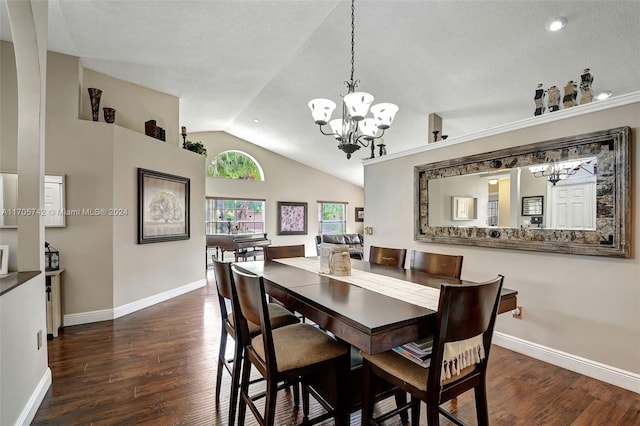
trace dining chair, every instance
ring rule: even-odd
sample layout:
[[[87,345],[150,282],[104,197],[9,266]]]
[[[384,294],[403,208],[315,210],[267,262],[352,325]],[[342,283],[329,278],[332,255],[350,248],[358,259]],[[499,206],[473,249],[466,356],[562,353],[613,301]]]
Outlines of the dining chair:
[[[407,251],[406,249],[387,248],[385,247],[370,246],[369,253],[369,263],[393,266],[400,268],[404,268]]]
[[[305,244],[298,244],[300,245],[273,246],[271,245],[264,247],[264,254],[265,260],[270,261],[274,259],[283,258],[301,257],[305,257]]]
[[[410,265],[410,269],[419,271],[434,275],[450,277],[460,279],[462,267],[463,256],[459,255],[450,255],[412,250]]]
[[[223,370],[227,370],[231,377],[231,384],[229,406],[229,414],[228,425],[234,424],[238,398],[241,360],[243,356],[243,348],[239,328],[235,325],[238,324],[235,296],[234,285],[229,262],[223,262],[212,256],[214,273],[221,315],[221,332],[216,379],[215,398],[217,406],[220,400],[221,386]],[[268,304],[267,308],[272,327],[276,328],[300,322],[297,317],[278,304]],[[226,348],[229,336],[234,340],[234,349],[233,358],[226,359]],[[254,336],[261,332],[260,326],[250,322],[247,326],[249,335]],[[298,397],[297,387],[295,387],[296,397]],[[231,314],[227,308],[231,306]]]
[[[304,394],[310,392],[327,411],[313,419],[308,419],[309,409],[307,398],[303,399],[304,424],[316,424],[333,416],[337,425],[348,425],[349,417],[343,387],[337,403],[333,407],[318,397],[308,381],[311,374],[322,374],[332,366],[336,369],[335,380],[338,387],[341,377],[345,377],[349,369],[349,361],[348,348],[321,330],[307,323],[298,323],[274,329],[268,315],[264,279],[260,276],[243,273],[236,265],[232,265],[231,270],[236,287],[239,310],[239,322],[245,354],[242,369],[240,400],[238,411],[238,426],[244,426],[247,405],[260,425],[273,426],[275,419],[276,401],[280,383],[285,383],[301,379]],[[249,394],[250,372],[252,366],[256,368],[266,381],[266,388],[263,393],[256,395]],[[250,323],[260,324],[262,333],[252,338],[249,334],[247,328]],[[262,415],[254,401],[265,396],[264,409]]]
[[[486,372],[499,300],[504,277],[500,275],[494,279],[483,283],[467,285],[445,284],[441,286],[431,358],[428,367],[422,366],[393,350],[373,355],[363,353],[364,365],[363,389],[370,389],[377,380],[386,381],[409,393],[411,397],[411,402],[373,419],[374,395],[370,390],[365,393],[363,404],[363,424],[377,424],[411,408],[411,426],[419,425],[421,400],[426,403],[428,425],[439,426],[439,413],[458,425],[463,424],[450,413],[439,406],[468,390],[474,389],[477,425],[488,425],[488,413],[486,387]]]

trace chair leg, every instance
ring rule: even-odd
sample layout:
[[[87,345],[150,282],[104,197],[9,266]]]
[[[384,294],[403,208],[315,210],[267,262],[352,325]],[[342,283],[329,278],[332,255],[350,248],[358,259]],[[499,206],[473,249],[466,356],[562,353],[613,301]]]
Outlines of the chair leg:
[[[411,426],[419,426],[420,418],[420,416],[421,400],[412,396],[411,399],[412,403],[411,408]],[[431,423],[428,424],[431,425]]]
[[[401,406],[406,405],[407,401],[407,393],[399,389],[395,391],[394,395],[397,407]],[[408,415],[407,411],[403,411],[399,414],[402,422],[407,422],[408,420]],[[413,426],[413,422],[412,425]]]
[[[216,382],[215,397],[216,405],[219,405],[220,396],[222,375],[225,368],[225,356],[227,340],[227,331],[223,322],[220,340],[220,344],[218,360],[218,365],[216,377]]]
[[[294,405],[295,407],[299,407],[300,403],[300,385],[299,380],[295,380],[292,385],[292,390],[294,394]]]
[[[479,385],[475,387],[474,391],[475,395],[475,401],[477,416],[477,421],[479,426],[485,426],[489,424],[488,410],[487,401],[486,388],[486,384],[483,379]]]
[[[439,426],[439,407],[437,403],[437,399],[432,403],[427,403],[427,424],[430,426]]]
[[[371,418],[372,420],[374,406],[375,392],[373,385],[371,364],[365,359],[363,360],[362,375],[362,406],[361,425],[365,426],[369,425]]]
[[[235,347],[233,364],[232,369],[231,390],[229,404],[229,417],[228,422],[229,426],[234,426],[236,411],[238,403],[238,397],[240,385],[240,377],[243,358],[243,349],[242,345],[239,341],[235,341]]]
[[[265,426],[273,426],[275,421],[276,405],[278,387],[278,383],[272,379],[268,379],[267,384],[265,404],[265,408],[264,421]]]
[[[309,402],[309,397],[310,393],[309,392],[308,383],[306,379],[302,378],[301,382],[302,390],[303,415],[305,419],[308,418],[310,405]]]
[[[246,406],[247,402],[245,398],[249,399],[248,391],[250,378],[251,367],[251,363],[249,359],[245,356],[243,360],[242,367],[241,382],[239,399],[238,416],[238,426],[244,426],[246,411]]]

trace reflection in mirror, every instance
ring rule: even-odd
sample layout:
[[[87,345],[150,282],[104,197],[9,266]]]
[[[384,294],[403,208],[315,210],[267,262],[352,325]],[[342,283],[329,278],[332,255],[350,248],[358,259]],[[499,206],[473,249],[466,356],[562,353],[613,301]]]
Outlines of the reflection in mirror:
[[[630,257],[629,139],[630,135],[628,126],[613,129],[474,155],[415,167],[416,198],[415,203],[415,237],[417,241],[617,257]],[[469,214],[468,206],[474,206],[473,214]],[[457,200],[468,200],[461,204]]]
[[[66,226],[65,205],[64,175],[45,175],[44,182],[44,203],[42,213],[46,227],[62,227]],[[3,214],[0,217],[0,228],[13,228],[17,226],[17,217],[21,214],[28,214],[26,211],[22,213],[18,206],[18,175],[15,173],[8,173],[2,172],[0,175],[0,210]]]
[[[507,171],[471,173],[467,175],[437,178],[428,180],[428,191],[431,202],[429,212],[430,226],[442,226],[571,229],[596,229],[596,187],[597,157],[588,157],[569,161],[533,165],[526,167],[515,167]],[[468,205],[460,203],[467,198],[474,201],[474,215],[469,215],[462,208]],[[533,210],[533,201],[537,209]]]

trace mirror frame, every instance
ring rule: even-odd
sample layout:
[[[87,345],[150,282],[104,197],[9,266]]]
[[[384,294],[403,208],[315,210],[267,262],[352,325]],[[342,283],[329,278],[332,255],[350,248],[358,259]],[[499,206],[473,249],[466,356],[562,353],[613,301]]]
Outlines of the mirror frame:
[[[630,187],[630,127],[620,127],[612,129],[498,150],[414,167],[414,237],[415,241],[548,252],[626,258],[630,257],[630,230],[631,210]],[[596,230],[526,229],[487,227],[458,227],[454,226],[436,227],[429,226],[429,204],[428,181],[432,179],[523,167],[536,164],[555,162],[594,156],[598,158],[598,170],[596,178]]]

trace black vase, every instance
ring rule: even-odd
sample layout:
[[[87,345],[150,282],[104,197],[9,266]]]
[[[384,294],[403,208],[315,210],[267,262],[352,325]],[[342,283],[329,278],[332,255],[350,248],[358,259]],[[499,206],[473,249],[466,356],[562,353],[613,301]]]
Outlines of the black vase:
[[[108,107],[104,107],[103,109],[104,113],[104,119],[106,123],[114,123],[116,110],[113,108]]]
[[[98,121],[99,113],[99,108],[102,91],[96,88],[88,88],[89,95],[91,103],[92,113],[92,121]]]

